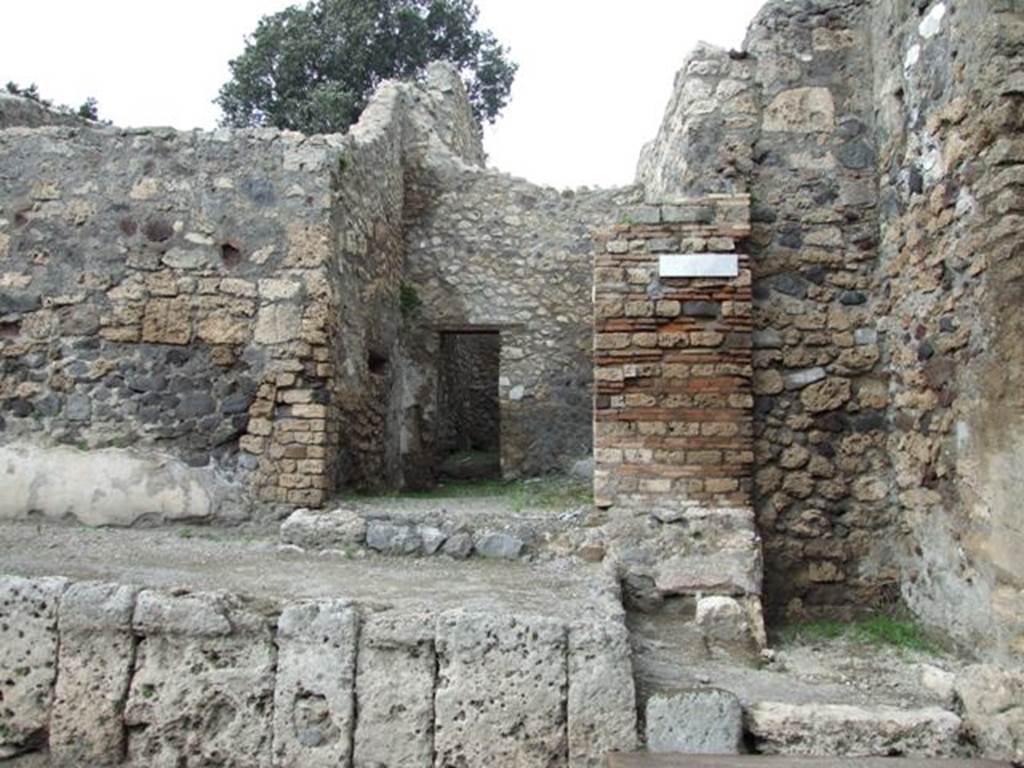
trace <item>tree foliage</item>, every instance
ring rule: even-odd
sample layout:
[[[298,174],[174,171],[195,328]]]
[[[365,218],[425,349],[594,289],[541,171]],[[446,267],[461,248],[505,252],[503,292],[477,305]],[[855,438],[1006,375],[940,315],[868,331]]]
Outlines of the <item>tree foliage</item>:
[[[312,133],[341,132],[357,121],[374,89],[386,78],[411,79],[422,73],[429,61],[443,59],[452,62],[462,73],[477,120],[494,120],[507,103],[517,66],[490,31],[476,29],[478,13],[474,0],[313,0],[303,7],[293,7],[261,19],[254,33],[247,38],[244,53],[229,63],[232,75],[215,101],[223,111],[222,124],[239,127],[263,125]]]

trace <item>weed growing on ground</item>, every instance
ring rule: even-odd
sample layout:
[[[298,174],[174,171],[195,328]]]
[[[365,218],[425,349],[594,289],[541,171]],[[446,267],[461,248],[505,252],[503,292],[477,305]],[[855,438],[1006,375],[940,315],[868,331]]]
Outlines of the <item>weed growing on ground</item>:
[[[935,641],[931,639],[920,625],[909,619],[883,614],[877,614],[854,624],[854,632],[862,642],[875,645],[887,645],[906,650],[932,654],[936,654],[942,651]]]
[[[517,512],[528,508],[565,509],[593,504],[592,488],[590,483],[570,478],[554,476],[522,481],[508,481],[497,479],[470,481],[455,481],[445,482],[432,489],[411,491],[390,492],[381,494],[350,494],[343,496],[343,500],[364,500],[378,498],[389,499],[410,499],[501,498],[508,499]]]
[[[901,650],[936,655],[942,652],[941,646],[917,623],[909,617],[888,613],[876,613],[864,618],[849,622],[827,619],[796,622],[783,627],[780,633],[780,640],[785,645],[805,643],[820,643],[842,639],[856,644],[892,647]]]

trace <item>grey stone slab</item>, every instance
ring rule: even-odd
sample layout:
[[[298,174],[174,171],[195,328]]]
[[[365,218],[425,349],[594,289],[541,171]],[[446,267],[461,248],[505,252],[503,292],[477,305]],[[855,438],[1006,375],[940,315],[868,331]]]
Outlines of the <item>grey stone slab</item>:
[[[45,742],[57,668],[58,612],[59,599],[67,584],[66,580],[49,578],[29,579],[13,576],[0,577],[0,758],[9,757],[40,746]]]
[[[281,524],[280,535],[282,543],[296,546],[306,549],[315,550],[353,546],[363,543],[366,538],[366,520],[361,516],[352,510],[338,509],[327,512],[304,509],[299,509],[294,512]]]
[[[961,748],[962,722],[955,714],[939,708],[901,709],[887,706],[863,707],[844,705],[814,704],[799,705],[776,702],[758,702],[746,709],[746,725],[759,753],[773,754],[857,757],[895,755],[923,757],[958,757]]]
[[[651,752],[678,752],[698,754],[737,754],[741,752],[743,740],[743,711],[738,698],[730,692],[716,689],[699,689],[669,694],[656,694],[649,699],[646,706],[646,746]]]
[[[956,695],[962,705],[966,728],[979,748],[984,757],[1024,763],[1024,670],[998,667],[994,665],[972,665],[957,675],[954,684]]]
[[[841,757],[821,757],[762,755],[710,755],[626,753],[608,755],[608,768],[849,768],[851,760]],[[927,758],[861,757],[856,759],[857,768],[1007,768],[1005,763],[981,759],[944,759],[940,762]]]
[[[658,590],[665,594],[717,593],[730,595],[759,594],[761,589],[762,571],[760,552],[756,547],[743,550],[726,550],[705,554],[681,555],[669,558],[657,565],[655,579]]]
[[[820,381],[826,378],[827,374],[823,368],[819,367],[812,368],[794,371],[784,375],[785,388],[790,390],[802,388]]]
[[[567,633],[565,625],[551,619],[497,614],[479,614],[458,611],[441,615],[437,631],[438,677],[435,699],[435,767],[483,768],[512,765],[522,768],[567,766],[566,702],[567,692]]]
[[[285,607],[278,622],[277,643],[278,648],[277,675],[274,693],[274,722],[273,753],[275,766],[301,768],[323,768],[350,764],[352,749],[352,736],[355,724],[354,686],[356,649],[359,621],[356,609],[343,600],[324,600],[292,604]]]
[[[475,542],[475,550],[479,556],[497,559],[515,559],[519,557],[525,547],[524,542],[520,538],[507,533],[495,532],[487,532],[478,537]]]
[[[54,760],[60,764],[97,766],[116,765],[123,760],[127,743],[123,717],[135,656],[135,641],[132,629],[132,619],[137,591],[134,587],[92,582],[72,584],[61,598],[59,621],[60,642],[57,677],[50,728],[49,747]]]
[[[389,768],[430,768],[433,764],[434,736],[434,695],[436,659],[434,649],[434,618],[427,614],[389,613],[368,617],[360,631],[356,685],[356,698],[359,715],[356,731],[353,765],[357,768],[374,768],[385,765]]]
[[[129,690],[124,720],[129,728],[128,758],[138,765],[186,767],[216,765],[226,768],[262,768],[270,765],[274,676],[276,655],[272,632],[266,617],[246,608],[238,599],[225,593],[172,594],[146,590],[139,595],[133,621],[134,630],[143,636],[137,647],[135,672]]]
[[[576,623],[569,629],[569,676],[568,711],[569,764],[571,768],[597,768],[605,765],[604,757],[610,751],[629,751],[637,747],[637,725],[636,696],[628,632],[623,624],[612,622],[598,623]]]
[[[422,543],[420,535],[415,528],[411,526],[376,520],[371,520],[367,523],[366,534],[366,543],[368,547],[385,554],[396,555],[409,555],[419,553]]]
[[[739,599],[723,596],[700,597],[697,603],[695,621],[711,653],[737,657],[755,654],[765,645],[763,623],[759,601],[753,597],[755,611],[751,610],[752,606],[743,604]]]

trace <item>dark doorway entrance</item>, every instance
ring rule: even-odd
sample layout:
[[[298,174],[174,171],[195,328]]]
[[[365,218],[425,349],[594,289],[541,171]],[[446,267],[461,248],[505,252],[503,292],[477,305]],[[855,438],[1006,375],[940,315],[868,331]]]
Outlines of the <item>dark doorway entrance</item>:
[[[440,348],[439,396],[441,477],[465,480],[500,477],[500,421],[499,390],[500,336],[497,332],[466,332],[442,332]]]

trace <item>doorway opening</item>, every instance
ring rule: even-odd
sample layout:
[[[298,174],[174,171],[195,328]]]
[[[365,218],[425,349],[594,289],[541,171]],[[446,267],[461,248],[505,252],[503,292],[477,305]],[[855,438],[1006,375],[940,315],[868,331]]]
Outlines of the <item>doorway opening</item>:
[[[439,478],[462,481],[497,479],[501,477],[500,454],[500,414],[499,395],[500,333],[492,331],[475,331],[441,332],[439,371]]]

